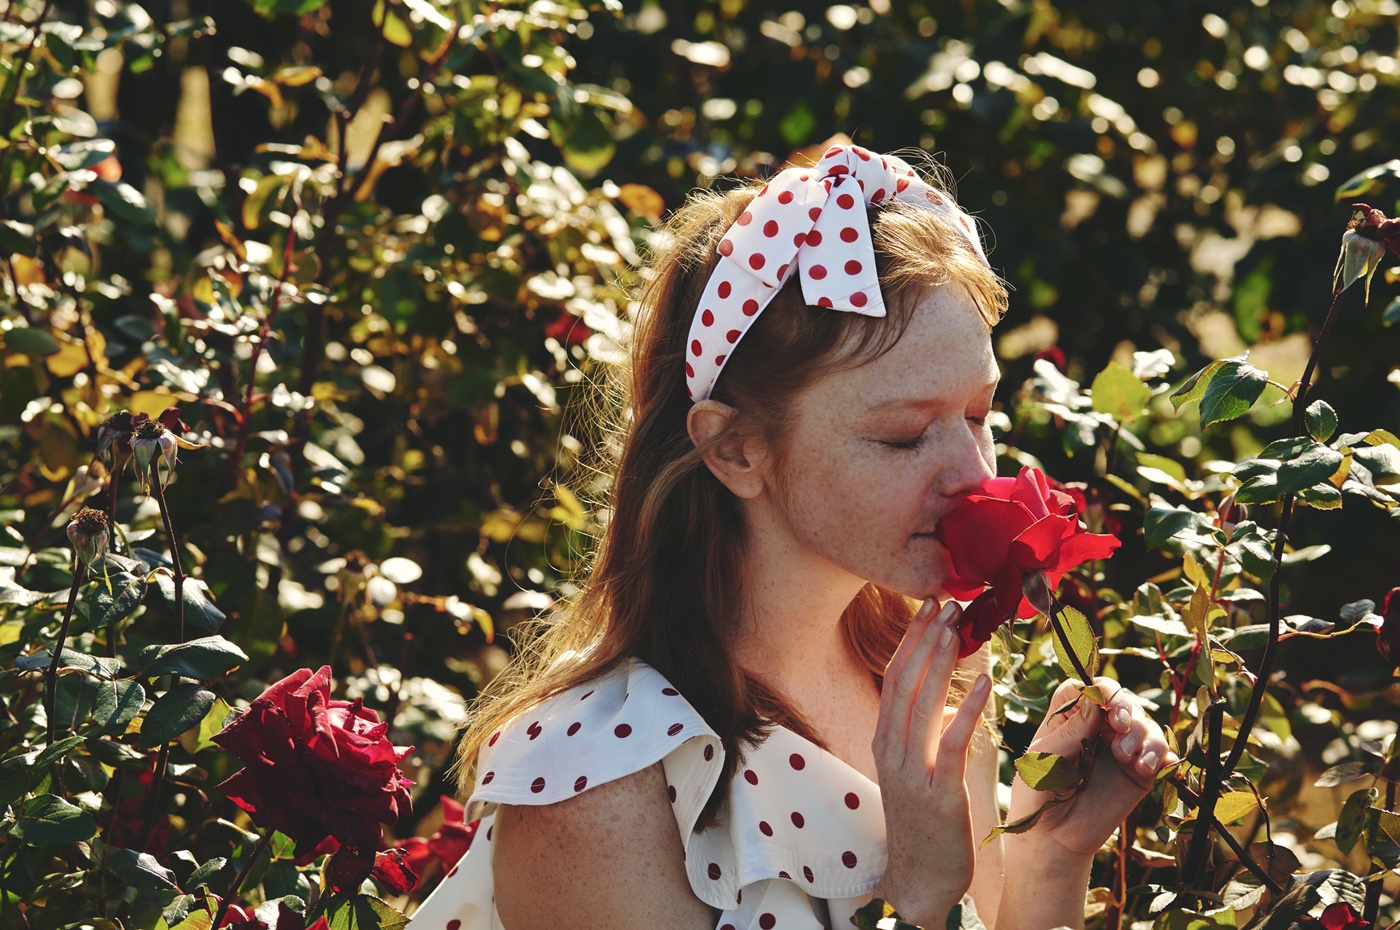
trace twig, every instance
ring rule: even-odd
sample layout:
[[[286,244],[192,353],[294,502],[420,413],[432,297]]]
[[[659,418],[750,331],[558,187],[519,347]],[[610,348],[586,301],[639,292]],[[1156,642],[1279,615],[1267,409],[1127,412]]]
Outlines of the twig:
[[[1274,569],[1270,582],[1268,617],[1269,633],[1249,701],[1228,756],[1213,778],[1208,768],[1198,822],[1213,822],[1215,805],[1220,793],[1220,783],[1234,772],[1247,748],[1249,735],[1256,721],[1271,674],[1280,632],[1282,560],[1296,495],[1283,494],[1273,556]],[[1345,288],[1333,292],[1330,306],[1299,383],[1293,408],[1292,430],[1294,437],[1304,435],[1304,417],[1309,386],[1338,316]],[[1206,838],[1195,836],[1180,873],[1190,882],[1200,873],[1206,850]]]
[[[170,546],[174,573],[174,582],[176,607],[181,643],[185,642],[184,574],[179,553],[179,546],[168,510],[158,472],[159,457],[154,457],[150,464],[150,481],[159,506]]]
[[[1215,821],[1214,812],[1227,772],[1222,772],[1220,753],[1221,732],[1225,702],[1217,700],[1204,710],[1206,727],[1206,746],[1202,747],[1205,757],[1205,766],[1202,791],[1199,800],[1197,824],[1180,872],[1181,882],[1193,886],[1198,884],[1208,851],[1210,830]]]
[[[1258,863],[1229,831],[1212,814],[1212,825],[1241,863],[1253,873],[1274,895],[1282,895],[1286,890]],[[1199,807],[1200,799],[1181,778],[1174,776],[1171,780],[1179,795],[1189,804]]]
[[[64,642],[67,636],[74,610],[78,591],[85,578],[86,566],[79,560],[75,570],[61,627],[54,646],[52,660],[45,673],[46,689],[46,717],[48,745],[52,745],[55,741],[56,687],[58,670],[60,666]]]
[[[272,837],[272,831],[269,830],[261,837],[238,874],[228,892],[221,901],[211,925],[214,929],[219,927],[234,899],[239,894],[242,885],[251,870],[253,865],[268,845]]]
[[[152,834],[159,806],[160,798],[164,784],[164,777],[168,761],[170,743],[166,742],[161,748],[158,754],[151,784],[149,804],[140,835],[137,848],[143,852],[147,851],[147,845]]]
[[[54,0],[46,0],[38,17],[27,26],[33,31],[29,42],[12,66],[9,96],[0,119],[0,131],[8,138],[10,127],[10,117],[17,99],[20,85],[23,81],[25,69],[42,33],[40,28],[47,19]]]
[[[1363,920],[1367,921],[1372,927],[1376,926],[1381,893],[1383,889],[1382,874],[1389,871],[1374,861],[1371,866],[1363,908]],[[1386,780],[1385,807],[1387,811],[1395,811],[1397,785],[1394,772],[1390,772]],[[1387,766],[1383,778],[1391,767]]]

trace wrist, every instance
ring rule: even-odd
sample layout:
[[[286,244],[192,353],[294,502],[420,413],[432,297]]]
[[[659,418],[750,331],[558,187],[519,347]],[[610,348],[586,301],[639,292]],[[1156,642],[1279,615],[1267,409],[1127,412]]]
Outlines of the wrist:
[[[1032,836],[1034,830],[1026,834],[1010,834],[1005,836],[1004,855],[1007,877],[1014,874],[1030,881],[1059,881],[1084,876],[1086,881],[1094,860],[1094,853],[1085,853],[1068,849],[1053,838]]]

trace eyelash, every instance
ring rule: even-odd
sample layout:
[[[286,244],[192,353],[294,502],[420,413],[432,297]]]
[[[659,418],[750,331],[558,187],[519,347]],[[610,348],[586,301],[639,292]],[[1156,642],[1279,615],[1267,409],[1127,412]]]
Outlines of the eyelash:
[[[912,451],[922,446],[927,436],[927,428],[913,439],[901,442],[880,441],[880,444],[893,449]],[[966,420],[978,426],[984,426],[986,421],[986,417],[967,417]]]

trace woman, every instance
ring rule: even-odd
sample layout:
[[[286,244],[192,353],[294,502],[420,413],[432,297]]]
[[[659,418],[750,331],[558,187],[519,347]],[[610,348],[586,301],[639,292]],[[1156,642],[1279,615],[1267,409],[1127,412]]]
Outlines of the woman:
[[[994,473],[993,442],[985,422],[998,378],[988,333],[1007,303],[968,215],[899,159],[838,145],[811,169],[786,169],[765,186],[696,198],[672,219],[641,299],[607,526],[585,592],[561,610],[541,643],[498,688],[462,741],[463,782],[482,816],[471,851],[413,918],[425,928],[840,928],[874,894],[915,924],[941,927],[951,907],[968,896],[991,929],[1080,926],[1091,858],[1171,759],[1161,731],[1125,694],[1046,719],[1031,747],[1074,757],[1100,731],[1112,746],[1072,801],[1055,806],[1032,831],[978,846],[997,823],[995,743],[974,738],[989,703],[988,648],[958,663],[958,604],[936,605],[951,563],[934,534],[939,518]],[[1008,816],[1031,814],[1043,799],[1018,783]],[[958,666],[972,683],[955,712],[945,706]],[[1068,682],[1053,700],[1061,708],[1076,694]]]

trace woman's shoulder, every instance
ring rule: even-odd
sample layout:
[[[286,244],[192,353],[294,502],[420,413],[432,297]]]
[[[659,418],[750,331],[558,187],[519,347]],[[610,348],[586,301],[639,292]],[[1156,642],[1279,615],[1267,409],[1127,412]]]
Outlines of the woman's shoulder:
[[[569,688],[522,712],[488,738],[479,752],[471,801],[534,806],[561,802],[592,788],[640,771],[662,761],[690,785],[668,785],[675,801],[683,790],[689,796],[704,786],[705,798],[720,774],[721,744],[717,735],[671,683],[645,662],[629,658],[602,675]]]

